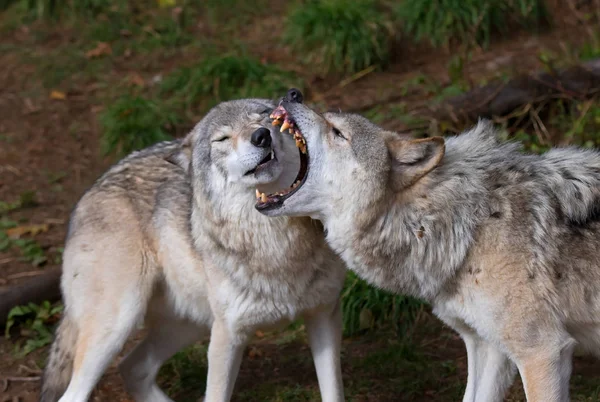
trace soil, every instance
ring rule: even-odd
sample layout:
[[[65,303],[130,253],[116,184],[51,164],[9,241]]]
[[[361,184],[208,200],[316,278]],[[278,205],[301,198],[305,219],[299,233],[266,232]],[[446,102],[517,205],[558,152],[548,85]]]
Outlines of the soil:
[[[0,201],[14,202],[27,192],[35,192],[35,205],[10,212],[10,220],[32,224],[47,224],[49,228],[34,237],[48,255],[57,257],[63,244],[70,212],[84,191],[115,161],[114,157],[103,157],[99,151],[100,130],[97,122],[102,106],[98,93],[122,84],[123,76],[136,72],[146,81],[175,67],[191,63],[197,56],[195,52],[124,56],[112,58],[110,68],[99,76],[69,79],[64,99],[52,99],[51,88],[45,87],[38,66],[22,54],[47,54],[68,44],[78,33],[70,29],[36,23],[0,36],[0,177]],[[308,98],[321,100],[330,109],[360,109],[392,97],[417,74],[426,74],[441,83],[449,82],[447,64],[454,51],[433,50],[426,44],[415,46],[404,40],[399,43],[393,64],[384,72],[373,72],[344,86],[338,85],[342,77],[308,77]],[[582,24],[564,2],[556,0],[551,8],[554,18],[554,27],[536,37],[519,31],[512,37],[494,40],[488,49],[475,52],[465,72],[474,83],[506,71],[511,74],[536,71],[545,67],[539,58],[540,51],[564,54],[566,50],[575,48],[588,38],[589,26]],[[235,392],[253,389],[257,383],[276,375],[281,383],[297,384],[314,390],[318,389],[305,341],[280,346],[272,342],[256,341],[262,352],[261,358],[245,358]],[[0,338],[0,401],[36,401],[39,383],[27,379],[38,376],[47,352],[44,347],[23,358],[15,358],[13,341]],[[416,344],[431,360],[431,367],[450,360],[456,362],[456,371],[448,378],[440,379],[440,389],[447,384],[464,383],[466,379],[466,359],[463,344],[453,332],[431,319],[427,322],[436,330],[428,331]],[[421,394],[404,397],[402,387],[389,386],[390,380],[348,364],[344,371],[344,380],[350,384],[358,378],[371,380],[368,387],[354,394],[355,401],[444,400],[435,387]],[[276,55],[268,45],[270,37],[280,32],[280,17],[274,12],[257,24],[248,25],[240,31],[252,51],[270,61],[298,68],[285,52]],[[22,260],[20,250],[0,251],[0,291],[59,264],[52,258],[40,268]],[[114,367],[103,378],[93,398],[97,401],[129,401]],[[379,339],[367,336],[344,341],[344,362],[364,356],[383,347],[381,343],[391,338]],[[600,377],[600,367],[593,359],[576,357],[574,375],[590,378]],[[285,364],[285,355],[304,354],[309,358],[301,366]],[[429,101],[422,93],[407,93],[404,102],[421,103]],[[524,400],[520,384],[516,384],[510,400]],[[196,34],[218,35],[199,22]],[[396,120],[383,123],[390,128],[403,129],[404,125]],[[42,40],[34,36],[40,30],[46,33]],[[22,378],[4,383],[9,376]]]

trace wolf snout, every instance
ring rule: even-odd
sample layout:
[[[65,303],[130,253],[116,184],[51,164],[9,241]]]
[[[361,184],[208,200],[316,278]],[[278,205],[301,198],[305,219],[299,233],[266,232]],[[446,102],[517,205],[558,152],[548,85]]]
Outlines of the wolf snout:
[[[254,132],[251,136],[250,140],[253,145],[260,148],[266,148],[270,146],[272,141],[269,129],[262,127]]]

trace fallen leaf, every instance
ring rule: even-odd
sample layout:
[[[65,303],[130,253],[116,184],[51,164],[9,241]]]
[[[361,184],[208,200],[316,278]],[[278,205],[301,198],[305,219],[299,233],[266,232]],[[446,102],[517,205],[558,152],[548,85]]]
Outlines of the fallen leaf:
[[[35,113],[41,110],[41,107],[34,105],[33,101],[29,98],[25,98],[24,101],[25,107],[26,109],[25,113],[27,114],[31,113]]]
[[[65,100],[67,96],[64,92],[56,90],[52,90],[50,94],[50,99],[59,100]]]
[[[134,85],[136,85],[140,87],[144,87],[145,85],[145,80],[138,73],[134,73],[129,76],[129,82]]]
[[[171,7],[176,5],[176,0],[158,0],[158,5],[161,7]]]
[[[258,357],[259,358],[263,356],[263,352],[261,350],[254,347],[252,347],[249,352],[248,355],[250,358],[254,358]]]
[[[10,238],[17,239],[24,235],[29,234],[35,236],[40,233],[46,232],[50,229],[48,224],[33,224],[27,225],[19,226],[12,228],[6,230],[6,233]]]
[[[262,331],[258,330],[255,333],[255,335],[259,338],[263,338],[265,335]]]
[[[93,49],[86,52],[86,58],[90,59],[112,54],[112,49],[109,43],[105,42],[98,42],[97,46]]]

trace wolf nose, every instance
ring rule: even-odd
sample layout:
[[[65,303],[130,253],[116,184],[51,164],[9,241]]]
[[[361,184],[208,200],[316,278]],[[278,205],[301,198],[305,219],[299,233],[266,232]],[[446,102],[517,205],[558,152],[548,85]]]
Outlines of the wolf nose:
[[[288,91],[285,98],[286,101],[294,103],[302,103],[303,101],[303,96],[300,90],[296,89],[297,88],[293,88],[289,90]]]
[[[255,146],[262,148],[270,147],[271,143],[271,138],[269,129],[262,127],[253,132],[251,136],[251,143]]]

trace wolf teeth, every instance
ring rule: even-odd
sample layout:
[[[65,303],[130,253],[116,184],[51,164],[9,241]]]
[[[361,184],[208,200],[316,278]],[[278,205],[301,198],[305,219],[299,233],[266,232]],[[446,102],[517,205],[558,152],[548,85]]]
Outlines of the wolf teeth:
[[[266,201],[267,203],[267,197],[265,193],[262,193],[260,197],[261,202],[265,203]]]
[[[256,195],[257,200],[259,198],[261,198],[261,192],[257,189],[256,188],[256,193],[255,193]]]
[[[281,124],[281,121],[279,119],[275,119],[272,121],[272,125],[275,126],[277,126]]]
[[[290,124],[288,120],[284,120],[284,121],[280,129],[280,132],[282,132],[289,128],[290,126]]]
[[[274,150],[271,150],[270,155],[273,160],[275,156],[274,154]]]

